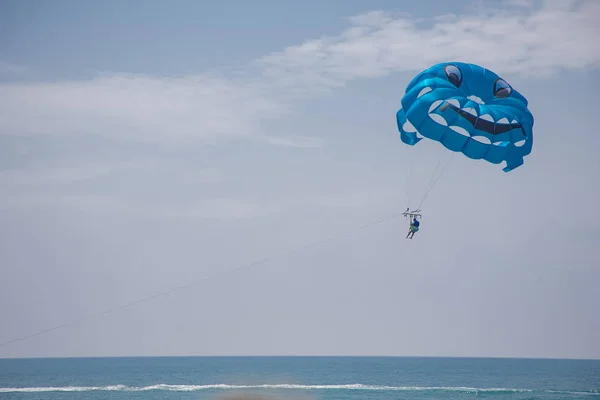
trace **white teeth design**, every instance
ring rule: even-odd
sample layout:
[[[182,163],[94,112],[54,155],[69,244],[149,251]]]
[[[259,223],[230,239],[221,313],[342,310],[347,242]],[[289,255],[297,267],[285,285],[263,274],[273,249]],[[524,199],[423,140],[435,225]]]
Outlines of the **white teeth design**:
[[[474,108],[468,107],[467,107],[462,110],[474,116],[477,116],[477,112]]]
[[[419,93],[417,96],[417,98],[418,98],[432,91],[432,88],[428,87],[424,87]]]
[[[494,142],[488,137],[479,135],[471,136],[468,130],[460,126],[452,125],[448,127],[460,135],[486,145],[503,146],[511,142],[501,141]],[[437,123],[443,126],[448,126],[446,119],[439,113],[433,112],[445,101],[441,100],[436,100],[431,105],[429,109],[429,117]],[[456,99],[447,99],[446,102],[473,116],[478,117],[478,113],[477,109],[472,107],[467,107],[461,108],[460,102]],[[408,120],[402,127],[407,132],[416,132],[417,139],[423,137]],[[506,117],[502,117],[495,123],[508,125],[513,124],[519,124],[514,118],[510,123]],[[494,118],[488,112],[486,114],[479,116],[480,119],[493,123],[495,122]],[[479,104],[485,104],[478,96],[468,96],[469,99]],[[513,144],[519,148],[524,145],[527,140],[522,140]],[[419,97],[431,91],[428,87],[421,90]]]
[[[416,137],[420,139],[424,138],[424,136],[417,131],[416,133]]]
[[[436,122],[441,125],[447,126],[448,125],[446,120],[445,119],[445,118],[438,114],[433,113],[428,115]]]
[[[473,136],[470,138],[480,143],[489,145],[490,143],[491,145],[491,141],[489,138],[482,136]]]
[[[413,124],[408,120],[403,124],[402,129],[407,132],[415,132],[417,131]]]
[[[468,99],[473,101],[479,104],[485,104],[485,103],[480,97],[473,95],[471,95],[467,97]]]
[[[462,107],[461,106],[458,100],[454,99],[451,99],[447,100],[447,102],[458,108]]]
[[[470,137],[470,136],[467,130],[459,126],[449,126],[449,128],[458,133],[466,137]]]
[[[435,100],[431,105],[428,112],[430,113],[440,105],[443,101],[441,100]]]

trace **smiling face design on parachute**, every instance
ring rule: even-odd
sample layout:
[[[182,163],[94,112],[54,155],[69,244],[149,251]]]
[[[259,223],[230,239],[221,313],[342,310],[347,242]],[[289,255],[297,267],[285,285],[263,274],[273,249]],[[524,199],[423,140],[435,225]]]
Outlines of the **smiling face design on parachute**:
[[[506,160],[505,173],[523,164],[523,157],[531,152],[533,141],[533,117],[528,108],[528,101],[504,80],[493,72],[478,65],[456,62],[435,65],[416,76],[408,86],[402,101],[402,107],[397,113],[397,121],[403,143],[414,145],[424,137],[437,141],[450,150],[460,152],[472,159],[483,159],[496,165]]]

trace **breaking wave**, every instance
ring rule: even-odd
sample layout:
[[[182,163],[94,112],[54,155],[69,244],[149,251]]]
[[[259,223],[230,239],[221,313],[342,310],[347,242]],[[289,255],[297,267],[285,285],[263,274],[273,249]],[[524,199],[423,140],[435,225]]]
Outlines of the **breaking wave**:
[[[0,388],[0,393],[25,392],[29,393],[44,392],[76,392],[99,391],[127,391],[131,392],[148,391],[171,391],[186,392],[208,390],[268,389],[307,390],[353,390],[376,391],[441,391],[445,392],[480,393],[510,393],[533,392],[538,390],[511,388],[485,388],[463,387],[435,387],[370,385],[356,384],[305,385],[299,384],[268,384],[246,385],[220,384],[192,385],[181,385],[159,384],[141,387],[121,385],[97,386],[74,386],[52,387],[8,387]],[[556,393],[590,395],[600,395],[600,390],[577,391],[543,390],[547,393]]]

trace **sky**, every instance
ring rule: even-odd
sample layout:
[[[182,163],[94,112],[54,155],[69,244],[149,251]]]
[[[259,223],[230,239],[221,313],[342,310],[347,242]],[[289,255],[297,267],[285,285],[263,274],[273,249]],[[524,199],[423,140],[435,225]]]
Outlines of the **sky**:
[[[36,1],[0,0],[0,357],[160,356],[165,355],[343,355],[600,358],[600,250],[598,96],[600,88],[600,2],[561,0],[375,1],[281,2],[272,0],[203,2],[191,1]],[[435,63],[455,60],[480,64],[499,74],[526,97],[535,120],[533,150],[522,166],[506,174],[500,166],[454,154],[427,139],[410,148],[400,141],[395,118],[405,88],[416,74]],[[412,240],[405,240],[409,221],[398,213],[422,204],[422,227]],[[427,196],[425,192],[439,162],[445,167]]]

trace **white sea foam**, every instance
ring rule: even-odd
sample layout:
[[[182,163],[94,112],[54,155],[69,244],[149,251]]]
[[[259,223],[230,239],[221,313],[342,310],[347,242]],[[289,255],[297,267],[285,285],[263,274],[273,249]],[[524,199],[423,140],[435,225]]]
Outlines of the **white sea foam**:
[[[404,386],[369,385],[356,383],[357,384],[330,384],[314,385],[292,384],[250,384],[246,385],[224,384],[186,385],[157,384],[139,387],[122,385],[96,386],[74,386],[52,387],[6,387],[0,388],[0,393],[25,393],[48,392],[76,392],[99,391],[124,391],[129,392],[152,391],[163,391],[186,392],[209,390],[268,389],[307,390],[352,390],[375,391],[435,391],[458,392],[471,394],[486,393],[506,393],[537,392],[556,393],[576,395],[600,396],[600,391],[593,389],[588,391],[550,390],[539,390],[512,388],[486,388],[464,387],[442,387]]]
[[[532,390],[524,389],[502,388],[446,387],[395,386],[370,385],[355,383],[357,384],[330,384],[314,385],[292,384],[267,384],[245,385],[223,384],[189,385],[181,385],[159,384],[139,387],[122,385],[99,386],[75,386],[53,387],[10,387],[0,388],[0,393],[23,392],[74,392],[97,391],[177,391],[183,392],[209,390],[250,389],[284,389],[307,390],[359,390],[382,391],[448,391],[473,393],[482,392],[529,392]]]

